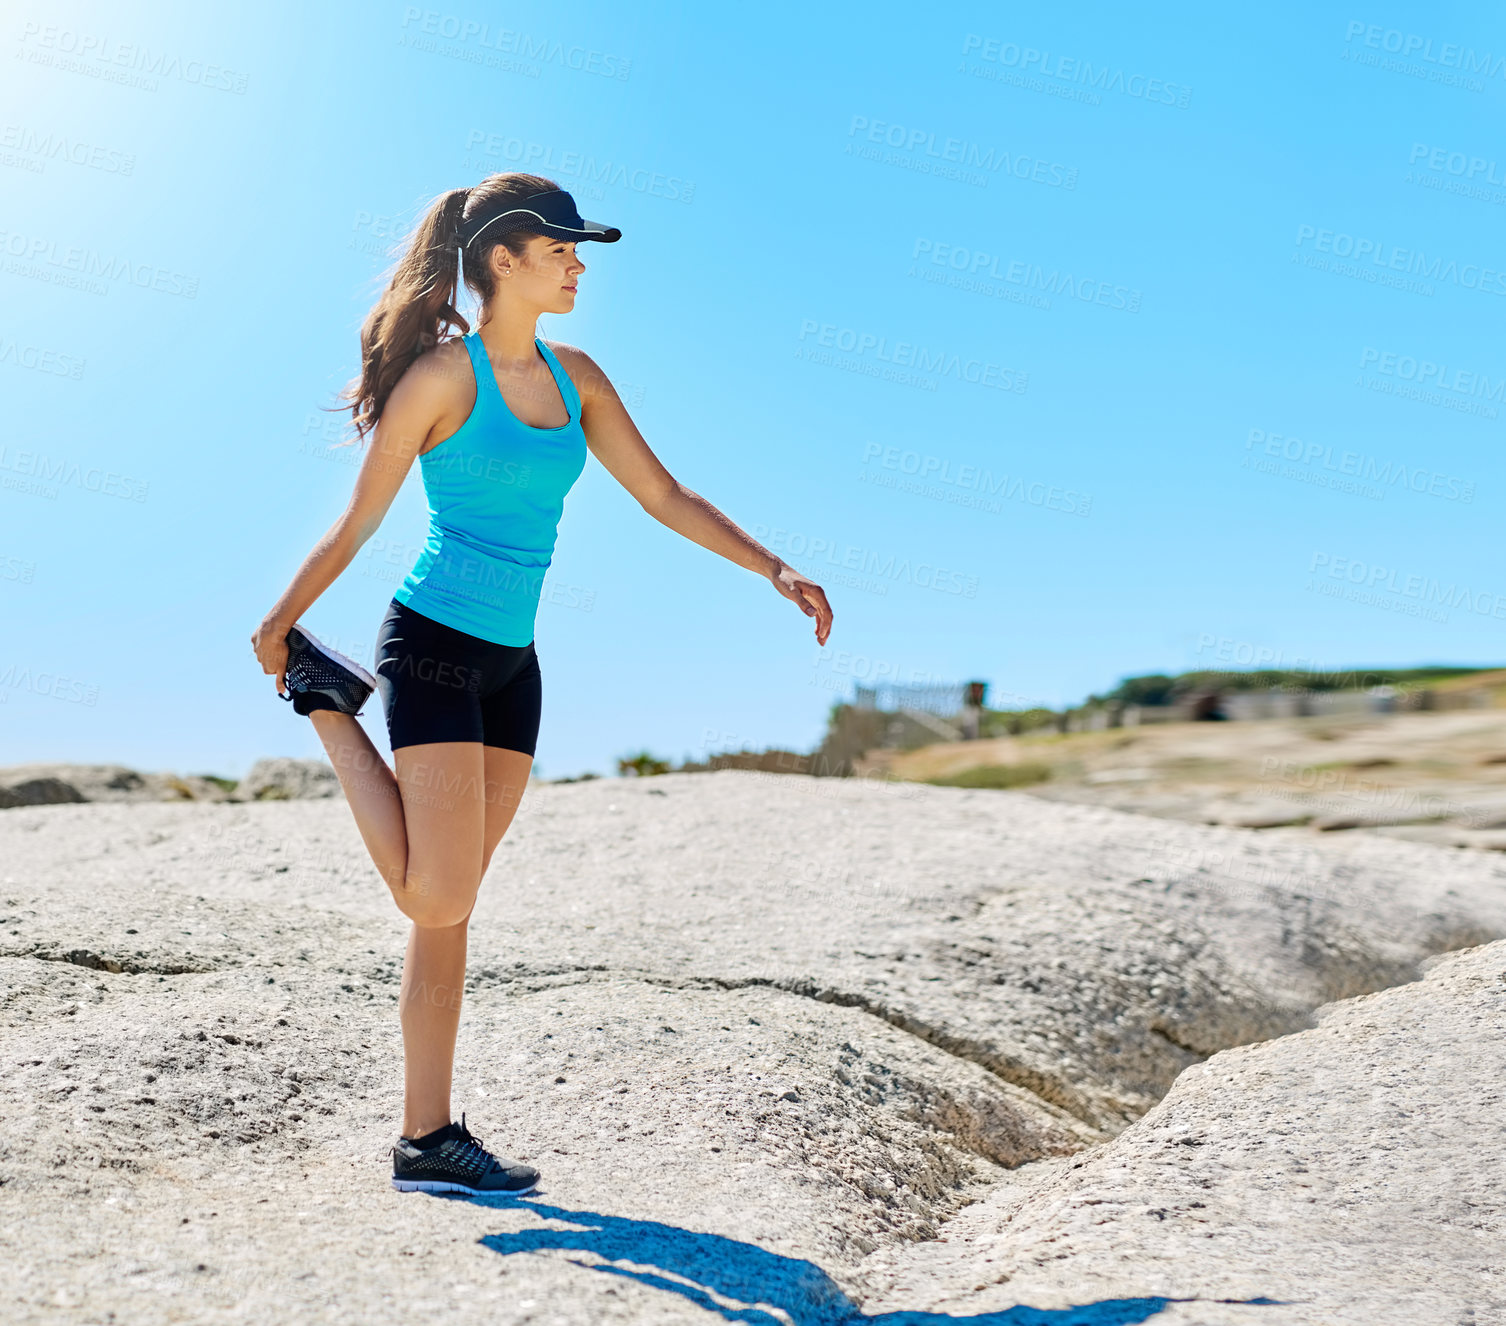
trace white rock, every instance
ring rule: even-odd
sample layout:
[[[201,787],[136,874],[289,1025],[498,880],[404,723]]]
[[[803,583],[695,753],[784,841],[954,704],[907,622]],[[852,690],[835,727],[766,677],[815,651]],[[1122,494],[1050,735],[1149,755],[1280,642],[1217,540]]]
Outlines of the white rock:
[[[1141,1293],[1224,1287],[1281,1297],[1280,1258],[1304,1269],[1316,1255],[1281,1242],[1296,1192],[1290,1168],[1237,1174],[1260,1150],[1327,1136],[1333,1117],[1303,1075],[1351,1091],[1344,1047],[1313,1014],[1325,1002],[1416,979],[1433,954],[1506,934],[1506,864],[1499,855],[1347,835],[1291,837],[1178,823],[1003,793],[730,772],[531,788],[490,869],[473,922],[454,1102],[481,1137],[544,1171],[538,1197],[488,1205],[392,1193],[386,1149],[395,1137],[402,1075],[395,1007],[405,931],[342,800],[25,806],[0,814],[0,1119],[0,1223],[12,1255],[16,1321],[307,1320],[515,1320],[531,1298],[557,1322],[724,1321],[702,1303],[765,1304],[802,1323],[836,1322],[856,1304],[934,1307],[992,1276],[991,1246],[947,1262],[972,1220],[1025,1197],[1014,1222],[991,1229],[1021,1272],[988,1300],[991,1308],[1130,1295],[1134,1259],[1094,1242],[1090,1222],[1158,1202],[1167,1146],[1228,1167],[1209,1226],[1232,1249],[1246,1228],[1270,1276],[1226,1277],[1184,1255],[1180,1223],[1136,1214]],[[1411,1018],[1434,1031],[1360,1046],[1359,1058],[1405,1088],[1401,1114],[1360,1093],[1337,1117],[1372,1109],[1351,1148],[1322,1152],[1325,1202],[1368,1209],[1367,1239],[1389,1209],[1377,1176],[1410,1149],[1396,1217],[1461,1193],[1447,1112],[1486,1125],[1453,1091],[1481,1091],[1475,1073],[1497,1073],[1485,1030],[1460,1037],[1462,1025]],[[1397,1286],[1396,1245],[1357,1246],[1342,1272]],[[1052,1232],[1083,1253],[1077,1289],[1034,1268]],[[1477,1245],[1501,1264],[1499,1183],[1482,1188]],[[1356,1288],[1352,1312],[1332,1291],[1326,1321],[1387,1321]],[[1209,1144],[1188,1149],[1156,1132],[1168,1113],[1184,1132],[1201,1119]],[[1217,1305],[1171,1306],[1165,1321],[1219,1321]],[[1305,1054],[1297,1065],[1259,1076],[1265,1053]],[[1351,1007],[1406,999],[1432,980]]]
[[[236,801],[289,800],[343,797],[335,770],[325,761],[276,757],[257,760],[244,779],[240,780],[227,799]]]

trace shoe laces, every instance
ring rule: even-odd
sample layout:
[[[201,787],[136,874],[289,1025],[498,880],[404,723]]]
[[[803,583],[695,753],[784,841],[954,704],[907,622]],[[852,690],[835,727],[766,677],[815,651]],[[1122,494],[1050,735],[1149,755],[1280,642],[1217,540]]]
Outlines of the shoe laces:
[[[484,1171],[499,1163],[495,1159],[484,1147],[480,1139],[473,1135],[467,1127],[465,1121],[465,1113],[463,1112],[456,1140],[466,1159],[479,1166]]]

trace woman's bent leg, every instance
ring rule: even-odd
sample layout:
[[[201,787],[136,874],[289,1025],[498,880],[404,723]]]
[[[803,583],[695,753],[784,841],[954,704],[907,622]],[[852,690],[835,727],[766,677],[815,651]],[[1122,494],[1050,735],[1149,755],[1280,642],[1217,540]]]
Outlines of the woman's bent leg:
[[[502,831],[495,829],[497,788],[488,788],[489,768],[480,742],[442,742],[400,747],[394,754],[396,773],[387,766],[354,716],[328,711],[314,711],[311,717],[340,782],[368,852],[401,911],[418,924],[445,929],[469,914],[486,860]],[[510,820],[514,800],[505,813]]]
[[[314,710],[310,716],[340,783],[370,856],[389,888],[400,889],[407,871],[408,843],[404,809],[396,779],[355,716],[330,710]]]

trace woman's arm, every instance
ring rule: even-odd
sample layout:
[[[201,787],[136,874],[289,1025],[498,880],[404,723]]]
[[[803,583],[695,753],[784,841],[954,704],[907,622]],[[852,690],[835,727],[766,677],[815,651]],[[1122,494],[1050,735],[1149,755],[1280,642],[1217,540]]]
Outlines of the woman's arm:
[[[282,694],[288,651],[286,632],[343,572],[367,540],[378,529],[431,429],[444,415],[452,387],[441,372],[416,371],[418,364],[405,373],[393,390],[373,431],[347,506],[306,557],[287,588],[251,636],[251,643],[265,673],[274,674],[277,691]]]
[[[563,344],[551,346],[571,375],[582,398],[581,422],[591,451],[614,478],[640,503],[644,510],[676,533],[771,581],[776,589],[816,620],[815,633],[819,644],[825,646],[834,617],[823,589],[762,546],[710,502],[674,479],[648,446],[607,377],[584,351]]]

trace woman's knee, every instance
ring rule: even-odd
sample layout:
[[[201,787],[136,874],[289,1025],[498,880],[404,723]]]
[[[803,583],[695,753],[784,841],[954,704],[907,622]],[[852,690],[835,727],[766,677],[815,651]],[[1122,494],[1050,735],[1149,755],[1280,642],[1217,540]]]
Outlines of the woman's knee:
[[[399,883],[390,889],[400,910],[417,925],[428,928],[443,928],[458,925],[468,918],[474,905],[480,882],[480,874],[460,880],[447,877],[442,883],[426,871],[408,868]]]
[[[468,921],[475,904],[475,895],[446,894],[438,897],[414,893],[398,896],[398,904],[401,911],[419,927],[427,929],[443,929],[456,927]]]
[[[456,905],[441,905],[411,914],[409,919],[422,929],[452,929],[464,925],[468,920],[474,905],[472,901]]]
[[[461,924],[476,904],[482,873],[478,862],[468,868],[450,860],[433,860],[431,854],[409,852],[399,868],[395,864],[387,879],[387,886],[402,913],[415,924],[436,927]]]

